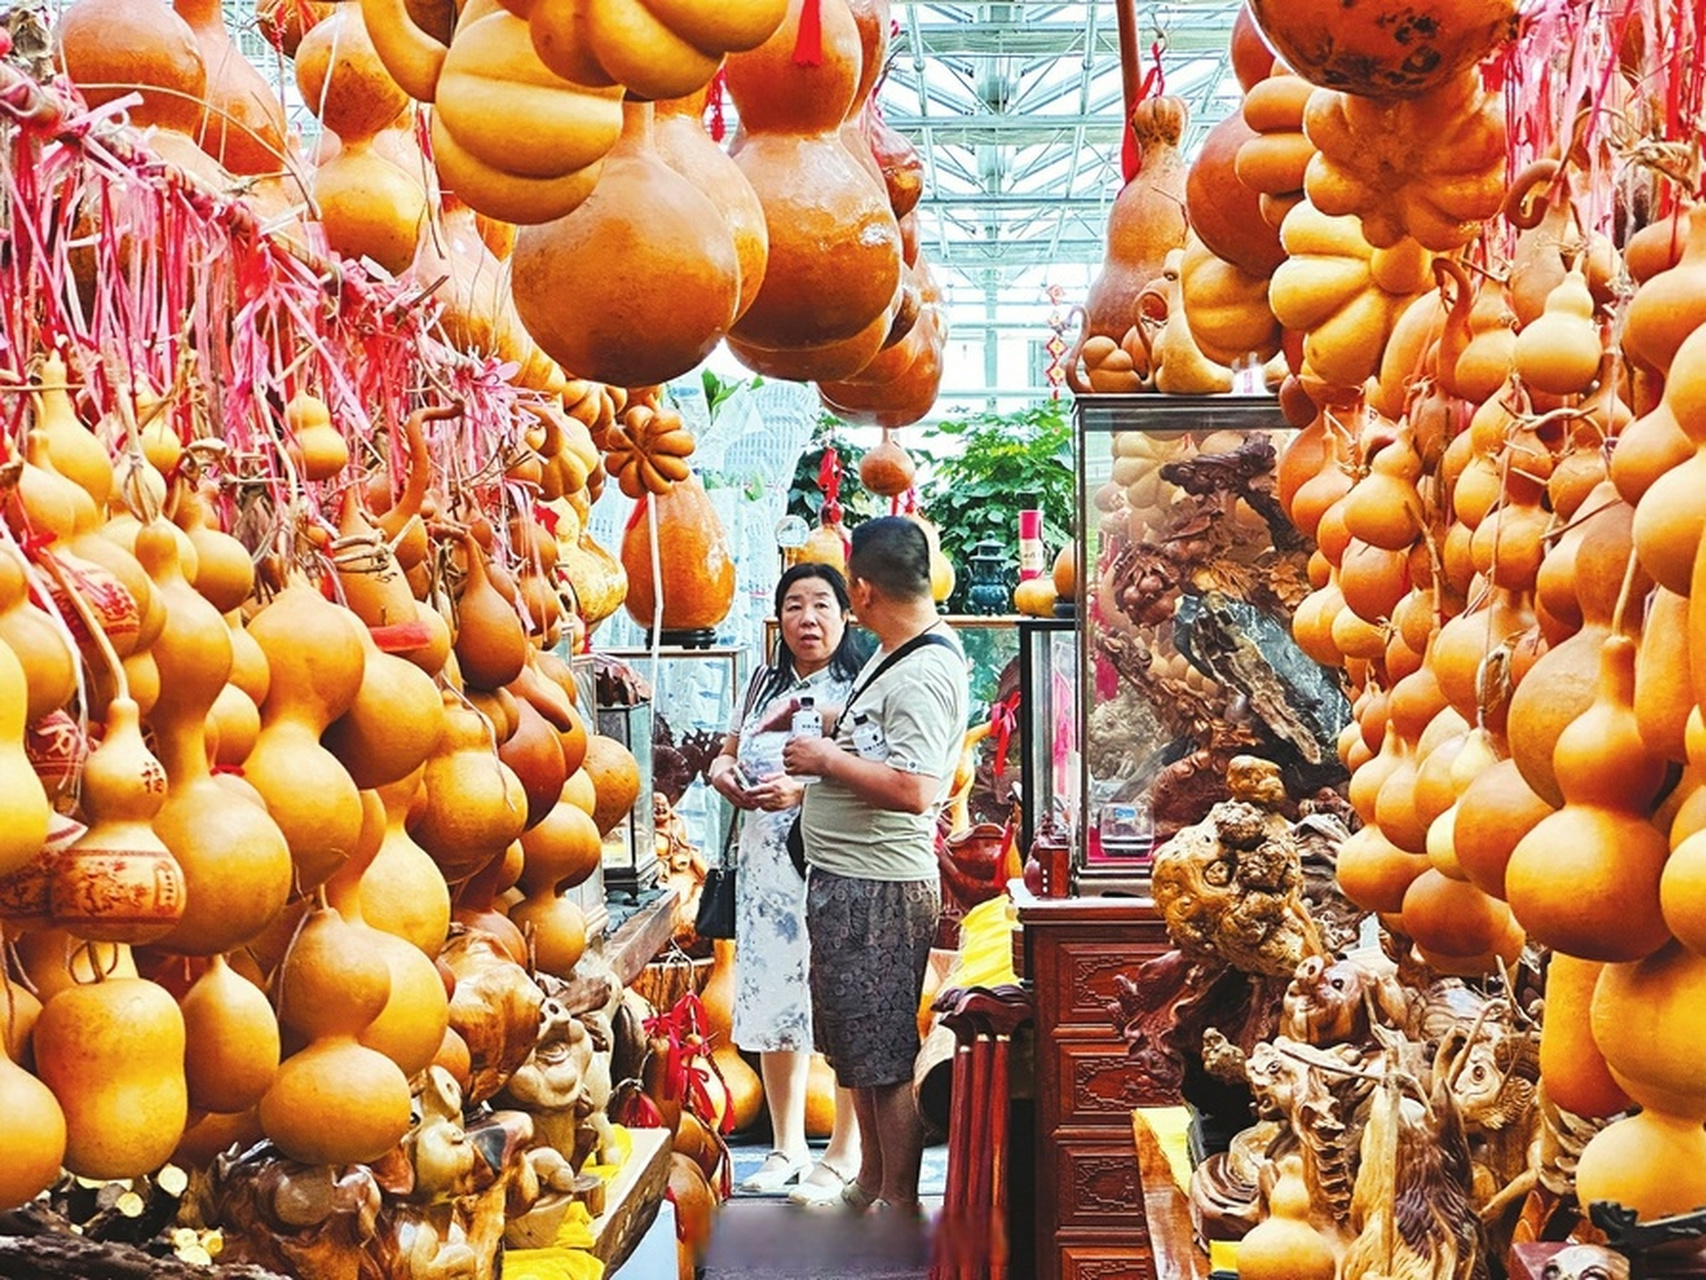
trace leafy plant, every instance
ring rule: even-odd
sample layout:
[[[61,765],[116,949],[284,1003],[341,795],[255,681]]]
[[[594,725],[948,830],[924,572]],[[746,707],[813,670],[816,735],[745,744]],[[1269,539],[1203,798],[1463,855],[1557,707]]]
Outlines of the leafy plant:
[[[715,420],[724,402],[742,388],[756,389],[764,384],[764,378],[756,375],[750,379],[722,379],[709,368],[701,370],[701,378],[711,419]]]
[[[958,440],[956,450],[932,449],[928,438],[907,447],[930,460],[920,492],[921,508],[938,527],[943,553],[955,564],[958,580],[950,608],[963,612],[969,552],[979,542],[990,538],[1006,548],[1016,576],[1018,512],[1035,506],[1043,512],[1043,539],[1051,553],[1071,539],[1075,469],[1072,431],[1064,402],[1047,401],[1006,415],[983,411],[937,423],[935,433]]]

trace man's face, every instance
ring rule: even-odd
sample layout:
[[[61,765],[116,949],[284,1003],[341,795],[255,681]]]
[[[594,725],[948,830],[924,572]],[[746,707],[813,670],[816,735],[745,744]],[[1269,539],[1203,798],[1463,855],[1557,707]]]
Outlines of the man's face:
[[[873,597],[873,592],[869,581],[859,577],[850,577],[848,587],[852,612],[855,618],[865,616]]]

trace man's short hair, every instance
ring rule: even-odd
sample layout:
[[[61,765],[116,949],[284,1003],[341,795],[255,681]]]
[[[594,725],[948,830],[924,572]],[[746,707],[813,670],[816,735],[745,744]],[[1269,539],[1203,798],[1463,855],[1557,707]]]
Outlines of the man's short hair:
[[[855,526],[851,533],[851,553],[847,562],[849,577],[865,580],[887,599],[904,602],[931,598],[930,546],[922,526],[912,519],[899,516],[886,516],[867,520]]]

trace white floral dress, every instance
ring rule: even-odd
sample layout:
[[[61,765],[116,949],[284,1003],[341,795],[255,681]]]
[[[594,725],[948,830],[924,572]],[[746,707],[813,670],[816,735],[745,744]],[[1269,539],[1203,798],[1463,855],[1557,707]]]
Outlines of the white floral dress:
[[[736,887],[736,986],[733,1017],[733,1040],[742,1049],[755,1052],[811,1050],[813,1043],[808,975],[809,945],[805,922],[805,882],[793,866],[786,849],[786,834],[799,810],[792,808],[774,812],[755,810],[742,813]],[[786,728],[758,733],[754,729],[774,700],[753,708],[739,727],[738,761],[748,776],[757,779],[781,771]],[[820,705],[841,706],[850,691],[852,680],[833,677],[827,667],[783,690],[777,697],[793,697],[809,692]]]

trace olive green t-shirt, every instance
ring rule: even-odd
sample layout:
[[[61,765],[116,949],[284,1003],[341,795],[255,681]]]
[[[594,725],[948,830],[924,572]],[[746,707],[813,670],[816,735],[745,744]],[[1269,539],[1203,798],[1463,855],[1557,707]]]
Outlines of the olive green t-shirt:
[[[969,696],[966,658],[951,630],[939,624],[934,633],[947,637],[952,645],[928,644],[913,650],[866,687],[868,676],[887,655],[884,650],[874,654],[854,684],[857,696],[838,720],[834,739],[844,750],[855,751],[855,714],[861,714],[879,729],[886,763],[897,770],[941,778],[941,785],[932,808],[922,815],[874,808],[844,785],[828,778],[807,787],[800,823],[808,864],[841,875],[882,881],[934,880],[938,874],[934,843],[937,814],[948,794],[965,733]]]

